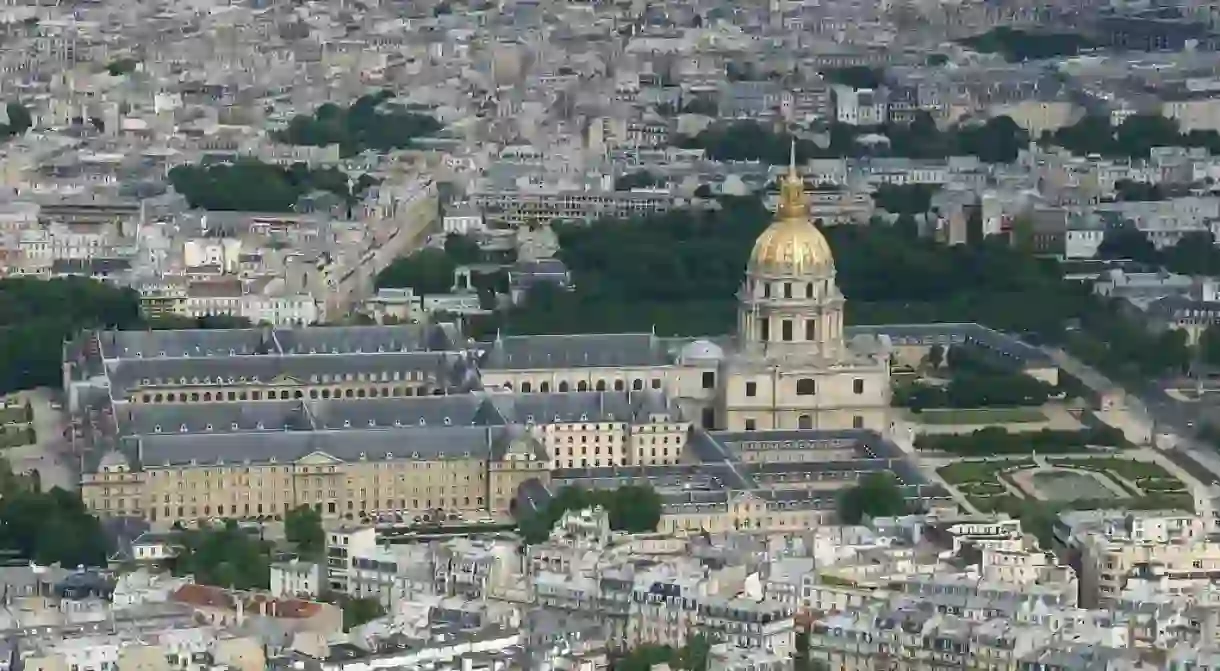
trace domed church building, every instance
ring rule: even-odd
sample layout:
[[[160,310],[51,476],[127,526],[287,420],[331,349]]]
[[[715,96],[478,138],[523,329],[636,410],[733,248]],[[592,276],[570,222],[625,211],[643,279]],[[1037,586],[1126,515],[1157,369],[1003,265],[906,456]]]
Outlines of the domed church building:
[[[844,297],[837,286],[834,256],[826,239],[808,218],[802,181],[793,162],[783,183],[775,220],[756,240],[746,268],[744,281],[739,291],[735,348],[723,359],[720,374],[722,382],[715,409],[718,427],[730,430],[886,428],[890,396],[889,357],[875,338],[861,337],[852,342],[844,341]]]

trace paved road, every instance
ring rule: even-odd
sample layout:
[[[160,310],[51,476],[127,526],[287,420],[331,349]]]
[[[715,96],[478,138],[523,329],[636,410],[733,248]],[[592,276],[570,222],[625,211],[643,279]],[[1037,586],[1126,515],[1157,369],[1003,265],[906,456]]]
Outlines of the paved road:
[[[6,449],[3,455],[9,462],[14,473],[38,470],[44,491],[56,486],[73,492],[79,487],[79,478],[73,466],[74,460],[70,455],[70,446],[62,434],[67,425],[66,413],[51,407],[53,396],[49,390],[39,389],[18,394],[22,399],[30,402],[34,414],[33,423],[37,440],[36,444]]]
[[[1215,449],[1195,439],[1200,408],[1198,404],[1180,401],[1171,397],[1155,382],[1151,382],[1141,389],[1127,389],[1127,411],[1154,426],[1154,436],[1168,434],[1178,450],[1213,474],[1215,481],[1220,481],[1220,456]],[[1103,375],[1061,350],[1044,348],[1058,366],[1087,383],[1109,381]]]

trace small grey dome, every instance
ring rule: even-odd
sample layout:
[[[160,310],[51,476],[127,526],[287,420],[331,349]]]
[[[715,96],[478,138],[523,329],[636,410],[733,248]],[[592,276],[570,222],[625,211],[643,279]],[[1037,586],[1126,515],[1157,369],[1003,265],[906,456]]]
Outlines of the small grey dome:
[[[700,339],[692,342],[684,346],[679,353],[679,363],[718,362],[724,359],[724,352],[722,348],[714,343],[704,339]]]

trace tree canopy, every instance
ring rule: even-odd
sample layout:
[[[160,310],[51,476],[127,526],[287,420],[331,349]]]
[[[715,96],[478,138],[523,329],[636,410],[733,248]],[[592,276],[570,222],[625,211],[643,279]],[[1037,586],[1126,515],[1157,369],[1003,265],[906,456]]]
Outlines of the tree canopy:
[[[946,385],[914,383],[896,386],[892,400],[893,405],[918,411],[933,408],[964,408],[1038,406],[1043,405],[1056,390],[1053,386],[1015,370],[993,363],[966,345],[957,345],[948,352],[950,382]]]
[[[1220,133],[1211,130],[1182,133],[1176,120],[1156,114],[1138,114],[1127,117],[1117,126],[1112,126],[1109,115],[1087,115],[1074,124],[1060,128],[1053,132],[1044,133],[1042,142],[1062,147],[1078,155],[1096,154],[1110,158],[1136,158],[1147,159],[1153,147],[1203,147],[1213,154],[1220,154]]]
[[[690,637],[682,647],[676,649],[670,646],[648,644],[639,646],[612,658],[610,664],[610,671],[650,671],[656,664],[665,664],[676,671],[708,671],[711,643],[707,637],[701,634],[697,634]]]
[[[795,138],[797,160],[802,162],[813,158],[843,158],[879,154],[916,159],[941,159],[957,155],[973,155],[988,163],[1006,163],[1015,160],[1020,149],[1028,143],[1028,134],[1007,116],[996,117],[981,124],[967,124],[941,131],[929,114],[919,113],[910,124],[893,123],[874,127],[832,123],[826,133],[828,141],[824,147],[807,138]],[[694,136],[680,137],[676,141],[679,146],[705,150],[709,158],[722,161],[760,161],[776,165],[788,164],[794,137],[786,132],[778,132],[756,121],[741,120],[722,124],[715,124]],[[882,134],[889,139],[888,149],[867,147],[857,141],[862,135]]]
[[[107,537],[97,518],[88,512],[78,495],[56,487],[47,492],[41,492],[37,472],[21,475],[13,474],[7,461],[0,459],[0,548],[43,565],[57,563],[65,567],[88,566],[92,567],[105,566],[110,549]]]
[[[242,159],[233,163],[177,166],[169,171],[169,180],[174,189],[186,199],[190,207],[216,211],[290,212],[295,210],[301,198],[315,191],[326,191],[334,194],[350,204],[356,197],[350,190],[348,174],[334,168],[312,168],[300,162],[285,167],[252,159]]]
[[[197,583],[241,590],[267,589],[269,585],[271,547],[269,543],[241,528],[235,520],[227,520],[221,525],[212,526],[201,520],[198,528],[178,531],[179,552],[171,563],[174,575],[193,575]]]
[[[1061,430],[1045,429],[1034,432],[1021,432],[1011,433],[1000,427],[987,427],[968,434],[923,434],[915,438],[914,445],[917,450],[943,452],[960,456],[983,456],[999,454],[1026,454],[1036,452],[1047,454],[1085,452],[1089,446],[1124,447],[1129,446],[1122,431],[1105,425],[1077,430]]]
[[[292,509],[287,512],[284,519],[284,529],[286,539],[293,544],[301,555],[309,557],[315,557],[321,555],[325,550],[325,533],[323,529],[321,513],[311,506],[303,504]]]
[[[411,147],[415,139],[437,133],[444,126],[432,116],[411,112],[398,106],[388,105],[394,96],[389,90],[362,96],[345,108],[330,102],[319,106],[312,115],[297,115],[292,118],[287,128],[274,134],[276,141],[294,145],[323,146],[338,144],[342,155],[350,156],[366,150],[387,151]]]
[[[886,472],[874,472],[866,475],[855,485],[842,491],[838,500],[838,514],[841,521],[846,524],[858,524],[866,516],[871,518],[899,516],[908,512],[906,502],[897,479],[893,474]]]
[[[394,260],[375,277],[376,288],[410,288],[420,295],[448,293],[453,285],[457,262],[443,249],[432,247],[426,247],[408,255]]]
[[[823,78],[828,82],[850,87],[854,89],[876,89],[884,83],[885,72],[880,69],[857,66],[838,68],[829,68],[821,72]]]
[[[982,53],[999,53],[1011,62],[1076,56],[1082,51],[1096,46],[1093,41],[1078,33],[1041,31],[1033,32],[1003,26],[999,26],[980,35],[959,40],[963,44]]]
[[[566,511],[583,509],[601,506],[607,511],[611,530],[638,533],[655,531],[661,515],[661,503],[659,495],[651,487],[635,485],[625,485],[613,490],[588,490],[578,487],[563,487],[542,511],[519,519],[519,533],[525,543],[537,543],[546,540],[555,524]]]
[[[82,329],[99,327],[116,328],[132,328],[142,325],[138,297],[134,292],[84,278],[70,277],[47,280],[20,277],[0,279],[0,394],[42,386],[58,386],[62,381],[63,343]]]

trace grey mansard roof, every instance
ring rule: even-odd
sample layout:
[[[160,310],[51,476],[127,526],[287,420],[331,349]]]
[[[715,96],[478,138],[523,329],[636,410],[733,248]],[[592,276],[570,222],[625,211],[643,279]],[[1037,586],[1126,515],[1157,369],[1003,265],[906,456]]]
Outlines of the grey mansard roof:
[[[407,324],[392,326],[334,327],[316,328],[275,328],[145,331],[104,331],[97,334],[103,355],[108,359],[126,359],[164,357],[195,357],[309,353],[349,354],[391,352],[456,351],[462,347],[451,325],[428,325]]]
[[[485,370],[513,370],[606,367],[648,367],[670,364],[670,355],[662,341],[651,334],[598,334],[594,335],[556,335],[506,336],[479,346],[485,350],[479,365]]]

